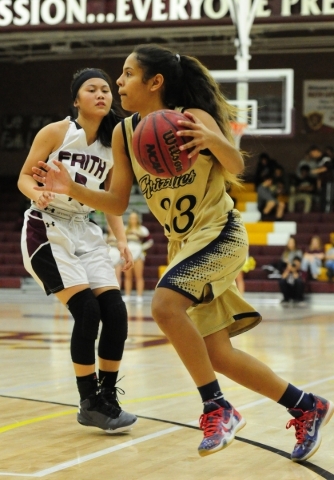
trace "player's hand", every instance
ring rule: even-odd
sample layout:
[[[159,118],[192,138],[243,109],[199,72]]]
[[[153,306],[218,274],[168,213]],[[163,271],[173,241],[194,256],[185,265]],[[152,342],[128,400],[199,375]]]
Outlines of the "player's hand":
[[[132,254],[127,244],[127,243],[122,242],[118,242],[117,246],[119,250],[122,261],[122,271],[126,271],[131,269],[134,265],[134,262]]]
[[[202,150],[210,147],[213,135],[215,135],[211,130],[206,127],[200,119],[193,114],[185,110],[184,115],[188,117],[190,121],[178,120],[178,124],[185,129],[177,131],[177,136],[194,137],[190,141],[180,147],[180,150],[185,150],[189,149],[191,150],[188,155],[188,159],[198,154]]]
[[[51,165],[39,160],[38,164],[39,168],[37,167],[32,167],[33,174],[33,178],[40,183],[44,186],[38,186],[34,187],[35,190],[47,192],[51,192],[68,195],[70,191],[70,187],[73,182],[67,170],[62,163],[56,160],[52,160],[53,165]]]
[[[49,204],[50,203],[54,200],[55,196],[53,193],[44,191],[35,203],[37,207],[41,209],[45,209]]]

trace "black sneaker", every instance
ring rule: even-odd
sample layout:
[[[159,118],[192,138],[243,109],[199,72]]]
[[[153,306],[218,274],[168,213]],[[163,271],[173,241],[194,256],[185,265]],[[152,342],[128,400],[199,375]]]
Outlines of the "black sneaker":
[[[132,426],[137,422],[137,417],[134,415],[126,412],[121,409],[117,401],[117,406],[108,402],[102,395],[100,391],[96,394],[90,395],[88,398],[80,402],[77,416],[77,420],[81,425],[88,426],[93,426],[101,429],[109,433],[116,433],[131,430]]]

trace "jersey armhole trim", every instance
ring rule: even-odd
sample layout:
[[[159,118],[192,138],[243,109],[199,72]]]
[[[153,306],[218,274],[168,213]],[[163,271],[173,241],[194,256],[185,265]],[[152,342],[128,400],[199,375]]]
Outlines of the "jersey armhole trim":
[[[130,160],[131,162],[131,159],[128,146],[128,141],[126,133],[125,120],[126,119],[122,119],[121,122],[122,131],[123,137],[124,142],[125,150],[127,156]]]

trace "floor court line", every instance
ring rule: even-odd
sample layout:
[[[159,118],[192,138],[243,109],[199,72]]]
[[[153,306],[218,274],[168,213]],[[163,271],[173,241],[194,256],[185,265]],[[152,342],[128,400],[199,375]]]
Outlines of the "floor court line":
[[[183,426],[174,426],[156,433],[152,434],[146,435],[137,439],[131,440],[109,448],[105,449],[99,451],[82,457],[67,461],[44,470],[42,470],[33,474],[19,474],[19,476],[28,477],[41,478],[45,476],[86,462],[103,456],[143,442],[157,438],[174,432],[184,428]],[[16,473],[0,472],[0,476],[4,476],[6,475],[13,476],[17,475]]]
[[[72,414],[76,413],[77,410],[69,410],[66,411],[35,418],[5,426],[0,428],[0,434],[6,431],[21,427],[32,423],[36,423],[40,421],[44,421],[49,419]],[[251,408],[255,407],[272,400],[266,397],[237,407],[241,411]],[[299,386],[299,388],[304,390],[307,388],[323,383],[334,380],[334,376],[321,379]],[[12,398],[38,402],[62,405],[66,406],[77,407],[76,405],[61,404],[61,403],[46,401],[35,399],[31,399],[19,397],[13,397],[6,395],[1,395],[0,393],[0,397],[3,396],[7,398]],[[136,400],[139,401],[147,401],[156,399],[156,397],[144,397],[146,398]],[[189,422],[188,425],[195,425],[199,424],[197,418],[196,420]],[[178,395],[176,394],[172,394],[172,398]],[[132,403],[131,401],[123,403]],[[183,396],[184,394],[179,395]]]
[[[49,474],[54,473],[91,460],[114,452],[152,439],[172,433],[181,429],[188,425],[191,426],[198,425],[198,420],[194,420],[182,426],[176,426],[151,434],[126,442],[120,444],[82,457],[67,461],[44,470],[31,474],[21,474],[0,472],[0,476],[19,476],[26,477],[41,478]],[[334,380],[334,376],[331,376],[308,383],[299,387],[304,389],[319,384]],[[265,398],[240,406],[237,410],[241,410],[254,407],[269,401],[271,399]],[[20,422],[19,426],[44,420],[58,415],[56,414],[48,416],[38,417],[25,422]],[[11,426],[10,426],[0,428],[0,432],[3,431],[9,430]],[[66,412],[62,412],[61,415],[72,414],[74,411],[68,411]],[[11,428],[15,428],[15,424],[13,424]],[[323,477],[327,479],[331,477]],[[240,437],[239,440],[243,440]]]
[[[78,461],[78,459],[71,460],[40,471],[33,474],[19,474],[12,472],[0,472],[0,476],[16,476],[28,478],[42,478],[46,476],[86,462],[123,449],[150,440],[169,434],[191,425],[192,424],[182,424],[179,426],[174,426],[156,433],[143,436],[137,439],[126,442],[82,457]],[[291,458],[287,452],[251,440],[236,436],[235,439],[242,442],[264,449],[270,452],[288,459]],[[334,480],[334,475],[333,474],[309,462],[306,461],[299,464],[317,474],[321,477],[328,480]],[[149,417],[141,417],[143,418],[150,419]],[[151,419],[155,420],[159,421],[159,419]]]

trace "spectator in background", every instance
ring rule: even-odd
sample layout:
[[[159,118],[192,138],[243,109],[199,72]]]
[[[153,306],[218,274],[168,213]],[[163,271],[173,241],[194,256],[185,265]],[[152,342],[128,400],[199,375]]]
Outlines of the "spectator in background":
[[[273,187],[276,194],[277,195],[287,195],[289,191],[287,175],[286,174],[283,167],[277,163],[276,164],[273,174]]]
[[[326,151],[330,153],[328,154],[326,153],[319,158],[317,164],[316,168],[312,170],[312,174],[317,175],[317,186],[320,196],[320,203],[321,211],[325,212],[329,212],[333,209],[334,191],[334,172],[333,152],[330,152],[330,147],[327,147]]]
[[[282,274],[286,269],[290,265],[291,265],[294,259],[297,258],[301,261],[303,254],[302,250],[297,247],[296,241],[294,237],[289,237],[288,241],[283,251],[279,260],[271,265],[263,265],[262,269],[266,270],[271,273],[269,273],[268,278],[281,278]]]
[[[313,280],[317,280],[325,255],[321,239],[318,235],[314,235],[311,239],[308,249],[303,255],[301,265],[301,269],[304,273],[304,277],[308,278],[309,271]]]
[[[296,241],[294,237],[289,237],[289,239],[286,246],[283,251],[280,260],[279,269],[282,273],[297,257],[301,261],[303,254],[302,250],[297,247],[297,245]]]
[[[129,248],[132,254],[134,262],[134,266],[133,269],[124,271],[124,286],[125,294],[124,301],[129,301],[131,295],[133,284],[133,278],[135,278],[135,282],[137,295],[136,299],[137,303],[142,303],[143,299],[142,297],[144,289],[144,265],[146,250],[150,248],[153,244],[153,241],[150,237],[149,231],[141,222],[138,213],[134,212],[131,212],[128,218],[128,222],[125,231]]]
[[[256,169],[254,176],[254,182],[256,187],[257,187],[262,183],[263,179],[269,175],[272,176],[274,175],[275,165],[276,167],[276,161],[272,160],[268,154],[264,152],[259,155],[257,166]]]
[[[300,171],[302,166],[307,165],[310,167],[310,171],[312,175],[316,177],[316,173],[313,173],[313,171],[318,165],[318,161],[323,155],[323,154],[320,148],[316,145],[311,145],[307,151],[306,154],[305,158],[302,159],[298,164],[296,169],[296,173],[297,177],[300,177]]]
[[[308,213],[311,211],[313,200],[315,194],[317,189],[316,181],[315,177],[311,173],[310,166],[306,164],[301,166],[299,176],[295,175],[292,180],[292,184],[290,188],[288,204],[288,210],[290,213],[295,212],[296,202],[304,202],[303,212]]]
[[[270,175],[268,175],[263,178],[262,183],[258,186],[257,191],[257,198],[258,210],[261,212],[262,218],[260,219],[265,220],[270,215],[274,214],[276,220],[282,220],[284,214],[285,204],[284,202],[278,200],[276,194],[272,191],[273,181],[273,177]]]
[[[283,295],[282,305],[288,305],[290,301],[294,302],[299,306],[305,306],[304,299],[305,282],[302,277],[301,267],[301,263],[300,258],[296,256],[286,267],[279,282],[280,291]]]
[[[325,256],[325,266],[327,269],[327,276],[330,282],[334,280],[334,233],[330,233],[330,239],[332,246],[326,251]]]

